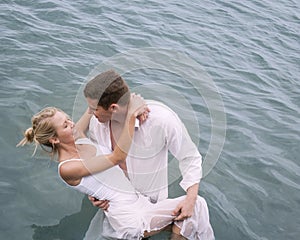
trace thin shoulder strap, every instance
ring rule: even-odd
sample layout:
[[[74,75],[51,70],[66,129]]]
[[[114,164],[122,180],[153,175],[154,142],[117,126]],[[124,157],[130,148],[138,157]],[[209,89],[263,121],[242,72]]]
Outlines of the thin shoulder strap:
[[[70,159],[63,161],[59,163],[58,168],[60,168],[60,166],[64,163],[72,161],[83,161],[80,159]]]
[[[77,139],[75,143],[78,144],[92,144],[92,141],[88,138],[80,138],[78,139]]]

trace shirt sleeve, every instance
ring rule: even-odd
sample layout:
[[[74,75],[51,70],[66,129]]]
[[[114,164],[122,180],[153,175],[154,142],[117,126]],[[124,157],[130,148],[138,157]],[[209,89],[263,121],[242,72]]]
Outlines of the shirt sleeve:
[[[182,176],[182,180],[179,185],[186,191],[191,186],[199,182],[202,177],[202,157],[198,150],[196,146],[191,139],[186,128],[182,122],[179,118],[175,112],[171,112],[165,127],[167,145],[170,152],[179,162],[179,168],[181,172]]]

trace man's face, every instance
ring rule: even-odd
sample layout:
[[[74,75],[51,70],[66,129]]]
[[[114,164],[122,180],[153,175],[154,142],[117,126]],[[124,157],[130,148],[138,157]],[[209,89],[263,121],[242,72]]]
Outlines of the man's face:
[[[89,108],[89,113],[94,115],[98,120],[99,122],[104,123],[110,121],[112,117],[112,111],[108,110],[106,110],[102,107],[97,105],[98,104],[98,100],[89,98],[88,97],[86,98]]]

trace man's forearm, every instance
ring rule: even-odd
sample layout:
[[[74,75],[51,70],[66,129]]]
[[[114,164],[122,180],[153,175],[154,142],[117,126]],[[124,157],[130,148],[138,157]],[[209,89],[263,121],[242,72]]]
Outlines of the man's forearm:
[[[198,195],[199,185],[200,184],[195,184],[191,186],[187,189],[187,198],[193,201],[196,201]]]
[[[195,205],[197,200],[198,194],[199,184],[197,183],[189,187],[188,186],[186,198],[178,204],[173,213],[173,214],[177,217],[173,220],[180,221],[192,216],[193,214]]]

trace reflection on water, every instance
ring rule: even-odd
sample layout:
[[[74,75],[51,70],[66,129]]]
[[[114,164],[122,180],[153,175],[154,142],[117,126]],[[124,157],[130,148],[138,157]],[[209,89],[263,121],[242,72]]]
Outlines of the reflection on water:
[[[57,223],[59,224],[46,226],[41,226],[34,224],[31,226],[34,231],[32,239],[37,240],[52,240],[56,239],[71,240],[81,240],[83,239],[91,221],[95,214],[97,210],[90,202],[87,197],[84,197],[82,201],[81,207],[80,211],[71,215],[66,216]]]

